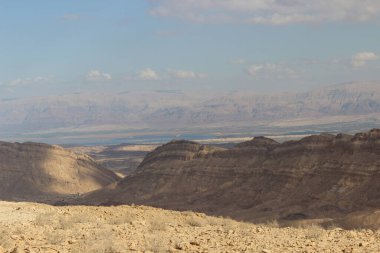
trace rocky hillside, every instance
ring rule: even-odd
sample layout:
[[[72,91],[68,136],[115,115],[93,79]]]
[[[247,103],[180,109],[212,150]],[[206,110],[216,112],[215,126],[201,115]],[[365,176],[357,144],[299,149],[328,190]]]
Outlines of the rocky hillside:
[[[114,173],[101,167],[88,156],[74,153],[57,146],[51,146],[46,144],[32,143],[14,143],[0,142],[0,199],[15,200],[42,201],[46,202],[59,200],[68,195],[89,192],[114,182],[119,179]]]
[[[280,144],[270,139],[262,137],[238,145],[231,149],[221,149],[185,141],[174,141],[158,148],[147,156],[135,173],[127,177],[117,184],[90,194],[81,203],[109,205],[128,203],[140,204],[180,210],[193,210],[215,215],[223,215],[250,221],[278,220],[285,223],[311,219],[323,222],[339,222],[348,226],[362,225],[367,226],[380,226],[380,130],[372,130],[366,133],[359,133],[353,136],[342,134],[335,135],[325,134],[311,136],[297,141],[291,141]]]

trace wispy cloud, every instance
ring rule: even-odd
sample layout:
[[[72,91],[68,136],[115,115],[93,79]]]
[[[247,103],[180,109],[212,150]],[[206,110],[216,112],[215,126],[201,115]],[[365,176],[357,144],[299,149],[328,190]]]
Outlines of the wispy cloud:
[[[297,72],[293,69],[280,64],[267,63],[265,64],[250,65],[247,70],[248,75],[249,75],[256,78],[265,79],[295,79],[299,78],[299,76]]]
[[[315,1],[293,0],[200,0],[148,0],[153,6],[150,12],[154,16],[174,17],[200,23],[211,22],[238,23],[281,25],[297,23],[313,23],[336,22],[346,21],[351,22],[358,22],[378,20],[380,15],[380,1],[376,0],[323,0]]]
[[[353,67],[357,68],[365,66],[368,62],[377,60],[379,57],[376,53],[372,52],[360,52],[352,56],[352,58],[351,63]]]
[[[175,70],[172,69],[168,70],[170,77],[180,79],[201,79],[206,77],[206,75],[202,73],[197,73],[193,71],[185,70]]]
[[[140,70],[138,74],[138,79],[148,81],[152,81],[159,80],[159,77],[156,71],[151,69],[152,68],[145,68],[147,69]]]
[[[110,74],[101,72],[102,71],[96,70],[91,70],[86,76],[86,81],[95,82],[105,81],[109,81],[112,80],[112,76]]]
[[[151,68],[146,68],[137,72],[136,74],[132,75],[127,75],[124,80],[141,81],[167,81],[183,79],[202,79],[206,77],[207,75],[203,73],[199,73],[189,70],[185,70],[167,69],[169,70],[159,72]]]
[[[16,78],[7,82],[0,83],[4,86],[10,87],[27,86],[34,85],[43,84],[51,80],[51,78],[47,77],[39,76],[35,76],[37,77]]]

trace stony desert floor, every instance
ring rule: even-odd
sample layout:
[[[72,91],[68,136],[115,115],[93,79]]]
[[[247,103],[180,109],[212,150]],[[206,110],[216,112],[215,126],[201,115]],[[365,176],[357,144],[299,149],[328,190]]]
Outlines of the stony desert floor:
[[[59,207],[30,203],[22,203],[0,202],[0,252],[18,253],[23,252],[116,252],[261,252],[266,253],[273,252],[380,252],[380,231],[364,230],[355,230],[349,231],[338,228],[324,229],[314,225],[301,228],[279,228],[275,222],[259,225],[237,222],[230,219],[212,217],[192,212],[178,212],[140,206],[94,207],[81,206]]]

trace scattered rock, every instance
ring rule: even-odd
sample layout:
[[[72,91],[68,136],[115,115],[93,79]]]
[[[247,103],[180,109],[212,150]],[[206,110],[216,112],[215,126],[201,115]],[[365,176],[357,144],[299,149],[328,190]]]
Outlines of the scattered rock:
[[[327,230],[315,226],[296,228],[292,227],[276,228],[264,225],[257,226],[253,224],[234,222],[234,229],[229,229],[231,220],[223,220],[221,217],[217,224],[226,224],[222,233],[218,232],[221,225],[215,226],[192,227],[183,225],[186,221],[184,213],[148,207],[132,207],[128,206],[108,207],[90,207],[80,206],[58,207],[49,207],[49,214],[48,221],[54,221],[52,225],[45,221],[44,226],[40,226],[34,222],[32,217],[38,216],[43,218],[47,215],[46,205],[27,203],[22,204],[24,212],[20,214],[14,211],[14,203],[0,201],[0,243],[5,249],[0,248],[0,253],[45,253],[92,252],[97,250],[103,252],[210,252],[253,252],[272,253],[279,252],[283,253],[302,252],[306,253],[327,252],[355,253],[359,252],[380,252],[380,232],[369,233],[365,230],[356,231],[338,230],[331,229]],[[151,224],[153,220],[173,225],[166,230],[152,230],[150,226],[143,224]],[[132,227],[127,223],[114,222],[122,217],[132,217],[136,222],[136,226]],[[66,229],[54,229],[58,223],[64,222]],[[315,239],[309,237],[317,232],[319,237]],[[203,216],[204,221],[209,221],[214,218]],[[255,233],[256,229],[260,229],[260,233]],[[105,217],[100,219],[100,213]],[[352,245],[356,245],[357,252]],[[353,232],[357,235],[352,238]]]
[[[20,248],[16,246],[13,250],[10,251],[10,253],[26,253],[26,251],[25,250]]]

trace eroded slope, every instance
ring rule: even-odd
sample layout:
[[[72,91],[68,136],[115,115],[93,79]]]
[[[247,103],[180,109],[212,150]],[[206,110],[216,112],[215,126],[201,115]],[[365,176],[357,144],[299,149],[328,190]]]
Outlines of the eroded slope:
[[[125,178],[118,184],[93,193],[86,197],[83,203],[108,205],[126,203],[132,203],[156,206],[171,209],[200,211],[215,215],[224,215],[244,220],[257,221],[276,219],[286,222],[292,222],[296,220],[319,219],[325,222],[333,220],[348,224],[358,217],[363,217],[356,222],[366,226],[378,226],[380,222],[378,210],[380,205],[380,130],[373,130],[367,133],[361,133],[354,136],[340,134],[334,135],[325,134],[307,137],[299,141],[292,141],[281,144],[263,137],[238,145],[232,149],[219,149],[184,141],[175,141],[158,148],[147,156],[135,173]]]
[[[119,178],[112,172],[103,168],[96,163],[88,156],[71,152],[60,147],[36,143],[14,143],[0,142],[0,198],[10,200],[45,201],[53,201],[72,194],[80,194],[98,189],[116,181]]]

